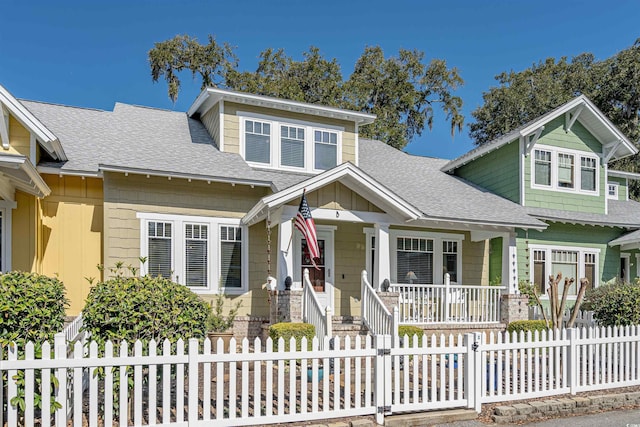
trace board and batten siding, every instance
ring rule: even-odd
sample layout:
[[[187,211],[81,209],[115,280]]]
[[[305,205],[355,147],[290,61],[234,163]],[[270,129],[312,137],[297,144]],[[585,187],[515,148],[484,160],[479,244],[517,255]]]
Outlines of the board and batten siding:
[[[334,182],[306,194],[307,202],[311,208],[320,208],[336,210],[350,210],[382,213],[383,211],[373,204],[358,194],[339,182]],[[300,200],[300,196],[287,204],[291,206],[299,206]]]
[[[337,316],[360,316],[361,278],[361,273],[366,267],[366,235],[363,231],[363,225],[344,222],[339,222],[335,231],[334,242],[335,253],[334,260],[334,297],[335,305],[333,314]],[[325,222],[318,221],[319,226]]]
[[[39,201],[36,197],[18,190],[15,193],[16,208],[12,213],[12,240],[11,244],[12,270],[32,272],[38,272],[38,234],[40,217],[38,212],[40,208]]]
[[[102,264],[103,234],[103,191],[101,179],[69,176],[43,175],[44,180],[53,192],[41,201],[41,223],[42,229],[41,240],[41,273],[51,277],[57,276],[65,285],[70,303],[67,315],[77,315],[82,309],[91,285],[85,278],[95,278],[94,284],[101,280],[101,273],[97,266]]]
[[[201,116],[201,121],[207,130],[209,134],[218,148],[220,148],[220,124],[219,103],[216,103],[212,108],[208,110],[205,114]]]
[[[607,243],[623,234],[620,228],[550,223],[548,228],[544,231],[530,230],[526,232],[519,229],[517,237],[518,269],[518,279],[531,282],[533,279],[530,274],[533,259],[528,245],[542,245],[568,247],[579,247],[595,249],[599,249],[599,261],[598,270],[601,284],[614,278],[619,274],[620,260],[620,254],[619,247],[609,247]],[[548,274],[555,274],[558,272],[548,272]]]
[[[295,120],[317,124],[319,126],[327,125],[338,126],[344,128],[342,135],[342,161],[356,163],[356,139],[355,126],[353,122],[345,121],[305,114],[297,113],[274,109],[230,102],[224,102],[224,152],[240,153],[240,119],[237,112],[248,112],[267,116],[271,116],[280,118],[285,122],[287,118]]]
[[[525,202],[526,206],[569,211],[597,213],[605,213],[606,179],[604,167],[598,161],[599,187],[599,194],[595,195],[565,191],[559,191],[535,188],[531,188],[532,174],[531,159],[537,146],[541,145],[574,150],[583,152],[593,155],[599,155],[602,150],[601,144],[577,120],[568,133],[564,131],[564,117],[560,117],[547,124],[531,153],[525,160]],[[580,168],[580,158],[576,157],[576,168]],[[581,185],[578,181],[575,185]]]
[[[519,187],[519,146],[518,139],[499,148],[457,169],[454,174],[474,183],[516,203],[519,203],[519,196],[520,192]]]
[[[135,215],[139,212],[226,218],[242,218],[269,190],[265,188],[256,188],[252,189],[248,186],[196,181],[150,177],[105,173],[104,216],[105,229],[104,236],[104,266],[112,266],[119,261],[123,261],[125,265],[139,266],[140,248],[140,219]],[[239,315],[268,316],[268,295],[261,287],[266,280],[266,236],[265,223],[261,222],[249,228],[249,291],[241,296],[231,296],[230,299],[243,301]],[[273,248],[277,247],[277,229],[272,229]],[[276,257],[272,256],[272,271],[276,272]],[[203,295],[203,299],[210,300],[214,295]]]

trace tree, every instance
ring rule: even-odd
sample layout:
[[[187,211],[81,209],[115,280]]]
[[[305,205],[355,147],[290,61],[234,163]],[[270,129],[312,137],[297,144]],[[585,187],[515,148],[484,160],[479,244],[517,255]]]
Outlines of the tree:
[[[439,105],[450,123],[452,134],[462,129],[464,119],[461,113],[462,99],[452,94],[464,82],[455,68],[448,68],[445,61],[436,59],[425,65],[423,51],[400,49],[397,57],[386,57],[380,47],[367,47],[356,62],[354,71],[345,82],[337,59],[326,59],[317,47],[310,47],[301,61],[294,60],[281,49],[268,48],[261,52],[259,63],[255,71],[239,71],[234,49],[227,44],[219,45],[213,36],[209,36],[207,45],[200,45],[194,37],[177,36],[157,44],[148,52],[153,82],[163,77],[167,81],[169,97],[175,102],[179,93],[181,72],[189,70],[194,77],[201,77],[202,88],[219,86],[235,90],[305,102],[351,109],[376,114],[378,118],[374,123],[360,130],[361,136],[379,139],[397,148],[402,148],[414,137],[433,125],[434,105]]]
[[[543,114],[580,94],[584,94],[632,141],[636,142],[640,137],[640,38],[632,46],[604,60],[597,61],[591,53],[584,53],[569,60],[564,56],[557,61],[551,57],[520,72],[504,72],[495,77],[499,84],[483,94],[484,103],[471,113],[475,121],[469,125],[470,134],[476,145],[482,145],[503,135],[523,124]],[[612,168],[635,172],[640,171],[638,166],[640,158],[636,155],[613,163]],[[631,193],[637,198],[640,193],[640,189],[637,181],[631,181]]]

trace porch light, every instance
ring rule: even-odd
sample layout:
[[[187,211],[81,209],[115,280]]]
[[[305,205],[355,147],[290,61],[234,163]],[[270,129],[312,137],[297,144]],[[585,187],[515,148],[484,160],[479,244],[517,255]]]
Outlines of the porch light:
[[[416,280],[418,279],[416,275],[413,271],[410,271],[406,274],[405,279],[410,283],[408,284],[413,284],[414,280]]]

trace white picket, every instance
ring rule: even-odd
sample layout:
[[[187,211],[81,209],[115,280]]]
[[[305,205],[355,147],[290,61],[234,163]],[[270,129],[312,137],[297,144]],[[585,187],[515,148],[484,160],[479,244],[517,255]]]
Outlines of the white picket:
[[[89,378],[89,427],[98,427],[98,377],[94,369],[90,368],[86,371]],[[89,359],[94,359],[98,358],[98,346],[97,342],[93,341],[89,344]]]
[[[157,364],[150,364],[148,368],[148,424],[152,425],[157,423]],[[149,357],[155,357],[157,353],[157,345],[156,341],[152,339],[149,343],[148,350]]]
[[[51,369],[41,369],[41,403],[42,401],[41,410],[41,427],[49,427],[51,419],[50,417],[51,409]],[[42,345],[42,360],[48,360],[51,358],[51,347],[49,342],[45,341]],[[2,415],[0,415],[0,425],[4,425],[2,419]],[[0,402],[2,402],[2,391],[0,391]],[[0,388],[2,388],[2,381],[0,378]],[[1,353],[0,349],[0,360],[2,360]]]

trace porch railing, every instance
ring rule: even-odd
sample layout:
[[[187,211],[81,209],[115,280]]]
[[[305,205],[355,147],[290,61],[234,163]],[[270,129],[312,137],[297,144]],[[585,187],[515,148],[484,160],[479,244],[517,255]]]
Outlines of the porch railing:
[[[451,283],[449,274],[445,274],[445,284],[391,284],[390,291],[399,292],[399,323],[404,324],[449,323],[500,323],[500,300],[502,292],[506,290],[506,287],[498,286],[474,286]]]
[[[324,310],[320,303],[314,290],[309,278],[309,273],[308,269],[304,269],[303,276],[303,318],[304,322],[311,324],[315,326],[316,334],[319,340],[320,346],[322,349],[324,342],[324,337],[332,338],[332,314],[331,307],[327,306]]]
[[[367,272],[363,270],[361,278],[361,316],[364,323],[373,335],[391,335],[394,339],[398,334],[398,310],[391,313],[371,286],[367,278]]]

